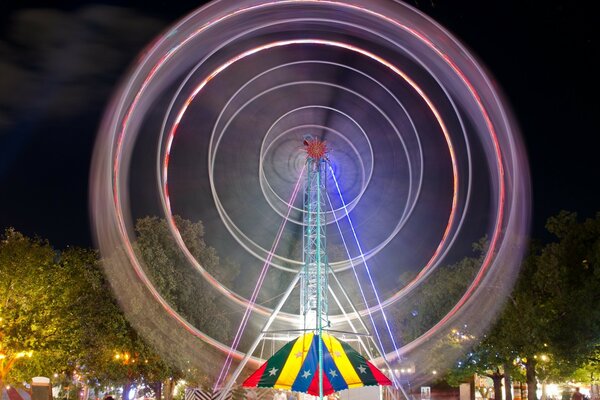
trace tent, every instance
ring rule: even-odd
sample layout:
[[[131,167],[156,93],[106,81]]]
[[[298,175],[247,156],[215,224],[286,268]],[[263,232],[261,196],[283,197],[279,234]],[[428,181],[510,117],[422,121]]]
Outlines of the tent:
[[[321,339],[318,334],[307,333],[287,343],[269,359],[255,372],[243,382],[243,387],[258,387],[282,389],[311,394],[315,396],[319,395],[319,367],[318,355],[319,341],[322,341],[323,357],[323,396],[346,389],[377,385],[388,386],[393,384],[384,374],[349,345],[329,334],[323,332]]]

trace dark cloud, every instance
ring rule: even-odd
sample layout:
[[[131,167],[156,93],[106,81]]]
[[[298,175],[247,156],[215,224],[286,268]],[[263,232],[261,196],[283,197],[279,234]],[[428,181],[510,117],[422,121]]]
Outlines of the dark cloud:
[[[0,187],[5,188],[8,195],[0,197],[0,227],[12,226],[26,234],[50,238],[54,244],[60,247],[70,244],[89,246],[91,242],[88,219],[87,179],[92,150],[99,122],[110,95],[120,79],[146,44],[159,33],[166,23],[155,17],[149,17],[142,11],[99,5],[92,5],[73,10],[35,9],[20,9],[4,17],[0,39]]]
[[[14,14],[10,20],[5,39],[0,42],[0,129],[6,131],[20,121],[31,118],[44,120],[71,117],[104,105],[119,76],[141,48],[163,28],[165,22],[138,13],[132,10],[110,6],[94,5],[70,12],[47,9],[34,9],[22,10]]]

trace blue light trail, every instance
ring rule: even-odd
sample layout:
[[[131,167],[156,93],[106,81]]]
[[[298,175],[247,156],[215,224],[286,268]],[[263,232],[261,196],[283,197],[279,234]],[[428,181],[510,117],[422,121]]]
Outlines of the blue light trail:
[[[377,303],[381,311],[386,327],[391,339],[398,360],[400,360],[400,356],[397,344],[391,330],[388,320],[381,303],[380,297],[376,288],[368,265],[351,219],[346,205],[332,167],[329,164],[331,175],[335,184],[337,192],[339,196],[348,221],[359,252],[359,255],[364,266],[373,289]],[[383,353],[382,355],[385,359],[385,351],[381,342],[381,340],[373,321],[373,317],[369,314],[379,341]],[[359,280],[352,262],[352,257],[348,255],[359,286],[360,288],[360,280]],[[366,307],[368,307],[362,288],[361,289],[361,293],[365,302]],[[340,234],[344,243],[344,247],[346,244],[340,229]],[[338,224],[338,230],[339,228],[339,224],[336,219],[336,224]],[[347,246],[346,249],[348,251]]]

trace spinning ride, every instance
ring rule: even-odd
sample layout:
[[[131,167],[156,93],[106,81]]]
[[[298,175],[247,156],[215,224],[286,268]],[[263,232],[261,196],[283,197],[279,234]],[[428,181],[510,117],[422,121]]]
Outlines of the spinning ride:
[[[117,293],[133,325],[182,367],[210,376],[221,388],[244,359],[254,369],[265,360],[251,340],[261,335],[268,322],[272,332],[304,328],[299,304],[286,307],[277,301],[299,291],[299,271],[306,266],[304,246],[318,246],[320,229],[308,232],[310,214],[299,193],[307,167],[306,153],[297,149],[308,131],[320,140],[308,145],[310,159],[321,159],[323,141],[334,149],[327,173],[327,194],[309,206],[327,205],[320,228],[328,227],[329,302],[324,303],[333,330],[371,333],[379,351],[361,350],[374,363],[391,371],[406,362],[415,365],[412,382],[424,381],[457,356],[448,340],[474,340],[484,331],[510,289],[522,257],[529,216],[529,178],[523,148],[513,120],[496,87],[470,53],[444,29],[409,6],[394,2],[309,0],[257,1],[215,1],[182,19],[151,44],[123,82],[108,109],[98,137],[91,180],[92,215],[98,244],[106,263],[110,281],[125,288]],[[211,331],[210,322],[191,323],[155,284],[137,248],[136,220],[148,214],[165,218],[175,257],[204,282],[203,290],[224,322],[222,332]],[[222,259],[231,258],[221,271],[210,270],[186,241],[173,215],[204,222],[205,240]],[[427,307],[420,301],[435,283],[436,276],[467,257],[475,267],[447,303],[442,296]],[[485,238],[480,255],[472,257],[471,244]],[[242,267],[237,277],[225,278],[235,263]],[[302,287],[317,289],[305,278]],[[313,308],[303,298],[302,309]]]
[[[351,388],[374,385],[392,385],[391,381],[380,371],[349,345],[324,332],[331,326],[328,317],[328,277],[330,270],[327,260],[325,213],[327,206],[326,198],[327,192],[326,188],[328,165],[326,144],[317,138],[307,137],[304,141],[306,152],[306,173],[304,195],[304,268],[299,272],[301,289],[300,294],[300,313],[304,320],[303,331],[311,331],[286,344],[243,383],[244,387],[268,387],[312,394],[322,399],[324,395]],[[237,373],[233,374],[232,382],[237,378]],[[244,367],[243,363],[238,368],[238,372]]]

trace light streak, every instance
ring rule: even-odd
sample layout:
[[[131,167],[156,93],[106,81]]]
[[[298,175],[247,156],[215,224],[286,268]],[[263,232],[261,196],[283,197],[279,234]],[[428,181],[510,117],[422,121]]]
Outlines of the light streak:
[[[128,108],[122,124],[118,138],[113,171],[113,194],[119,222],[119,231],[122,241],[130,242],[127,237],[125,223],[122,217],[121,199],[119,193],[119,166],[122,153],[123,138],[131,115],[146,88],[154,76],[168,60],[195,37],[214,24],[244,12],[277,4],[310,2],[336,5],[362,11],[380,18],[397,26],[418,38],[435,51],[439,52],[436,46],[428,39],[416,31],[390,18],[366,8],[333,1],[309,0],[285,0],[278,2],[268,2],[255,6],[239,9],[204,24],[192,33],[161,57],[158,63],[154,65],[144,80],[132,103]],[[268,48],[303,43],[324,44],[348,49],[357,52],[383,64],[405,79],[429,106],[440,124],[449,143],[449,136],[439,114],[422,89],[404,73],[392,64],[376,55],[358,47],[328,40],[312,39],[295,39],[297,40],[280,41],[251,49],[235,57],[219,67],[210,74],[196,88],[178,115],[167,143],[171,143],[179,122],[191,101],[207,83],[234,62]],[[242,305],[247,305],[249,301],[224,287],[206,271],[196,263],[194,263],[205,279],[224,295]],[[188,259],[193,259],[181,237],[172,217],[167,219],[170,228],[174,234],[175,239]],[[169,210],[166,214],[171,216],[166,174],[163,178],[163,192],[164,206]],[[453,210],[456,205],[457,175],[453,149],[451,149],[453,172],[455,178],[453,204]],[[443,239],[430,263],[421,271],[421,275],[433,265],[433,261],[440,253],[444,241]],[[454,213],[451,213],[444,235],[444,239],[449,234]],[[401,296],[399,292],[384,302],[386,306],[396,301]],[[138,265],[133,252],[127,252],[134,267]],[[259,306],[256,311],[268,316],[269,311]],[[402,289],[407,289],[417,284],[416,279]],[[375,311],[369,308],[362,313],[369,313]],[[167,166],[163,164],[163,173],[167,173]],[[142,271],[136,268],[136,272],[139,276]],[[156,42],[153,49],[157,48],[160,43]],[[129,242],[126,248],[131,247]],[[447,57],[442,58],[448,62]],[[465,74],[460,74],[463,79]]]
[[[383,317],[386,327],[391,339],[398,360],[400,359],[400,355],[398,347],[396,343],[394,335],[393,335],[378,292],[375,285],[368,265],[354,227],[346,206],[346,205],[336,178],[331,165],[329,165],[332,177],[336,187],[337,192],[339,196],[348,221],[360,255],[363,266],[364,265],[369,281],[372,286],[378,305]],[[380,341],[380,343],[383,352],[383,346]],[[377,331],[375,324],[374,326],[376,333]],[[358,283],[359,281],[358,276],[356,276]],[[365,304],[367,308],[369,304]],[[384,353],[381,357],[385,357]],[[369,314],[372,319],[371,313]]]
[[[235,350],[236,352],[238,346],[259,292],[261,288],[272,260],[274,253],[278,246],[285,226],[288,220],[294,202],[297,196],[305,169],[304,165],[300,173],[289,202],[287,213],[281,224],[266,261],[263,266],[256,285],[253,291],[251,298],[246,307],[245,312],[227,356],[214,387],[215,391],[219,388],[230,369],[232,361],[232,355]]]
[[[453,179],[453,193],[451,209],[442,239],[433,255],[425,266],[416,277],[388,299],[384,300],[379,306],[386,307],[399,299],[401,295],[415,288],[420,282],[435,265],[444,248],[456,217],[458,201],[458,171],[455,151],[447,127],[432,100],[428,97],[420,86],[404,72],[387,60],[362,48],[347,43],[315,38],[304,38],[272,42],[249,49],[228,60],[215,69],[198,84],[177,114],[176,120],[168,134],[167,143],[171,144],[179,126],[179,122],[185,113],[192,99],[196,97],[205,86],[221,72],[236,62],[265,50],[293,45],[303,44],[322,45],[346,49],[367,57],[383,65],[405,80],[420,96],[434,116],[442,132],[447,144],[451,159]],[[168,195],[168,171],[169,151],[166,151],[163,159],[162,196],[165,200],[165,214],[171,217],[167,220],[178,244],[188,259],[215,288],[230,299],[246,307],[248,301],[237,294],[227,289],[199,265],[185,244],[173,220]],[[261,307],[255,307],[256,311],[266,316],[271,313],[268,309]],[[217,210],[220,216],[230,221],[217,202]],[[376,308],[370,307],[361,311],[361,315],[377,311]],[[214,165],[214,156],[209,152],[209,166]],[[295,317],[288,315],[281,316],[291,323]],[[216,193],[212,179],[210,179],[211,190]],[[361,250],[362,261],[367,259]],[[224,225],[230,230],[229,224]],[[230,231],[235,237],[234,232]]]
[[[159,51],[161,46],[166,42],[165,37],[153,44],[139,62],[141,66],[132,74],[132,78],[124,88],[124,93],[128,93],[134,90],[138,90],[132,102],[125,102],[121,97],[117,108],[127,110],[119,125],[118,119],[115,126],[110,126],[118,135],[115,143],[109,143],[114,155],[112,170],[112,189],[113,205],[117,221],[116,233],[126,249],[127,255],[136,273],[163,308],[188,330],[203,340],[220,349],[227,347],[199,332],[172,310],[157,291],[152,287],[150,282],[145,275],[133,251],[127,229],[123,211],[122,199],[127,197],[120,192],[127,190],[121,188],[120,175],[126,167],[121,167],[122,150],[128,145],[124,139],[129,127],[129,120],[131,116],[155,75],[171,57],[177,53],[195,37],[214,25],[231,17],[246,12],[273,5],[288,3],[308,3],[333,5],[352,10],[359,10],[379,19],[390,23],[410,34],[433,51],[449,66],[465,85],[473,97],[476,104],[475,110],[479,110],[485,120],[489,136],[493,142],[495,160],[498,170],[499,185],[497,211],[493,233],[489,248],[478,274],[461,300],[449,314],[438,324],[419,339],[425,338],[434,332],[463,306],[478,286],[484,276],[492,266],[497,249],[501,249],[503,242],[503,223],[513,223],[514,216],[505,208],[506,186],[502,151],[504,148],[500,146],[495,127],[486,108],[488,104],[483,102],[490,99],[484,90],[481,97],[474,86],[459,66],[449,55],[444,52],[444,46],[433,43],[427,34],[405,25],[401,22],[382,14],[364,7],[334,1],[320,0],[284,0],[267,2],[256,6],[237,9],[225,15],[209,20],[190,34],[161,57],[149,72],[143,72],[142,67],[153,61],[151,56]],[[389,298],[383,302],[383,306],[391,305],[421,280],[416,279]],[[216,287],[219,291],[240,304],[249,305],[245,299],[223,287]],[[430,266],[434,267],[438,261],[438,257],[443,258],[445,251],[440,252],[436,251],[431,262],[420,272],[419,277],[425,277]],[[214,286],[220,284],[210,274],[201,272],[204,278]],[[468,59],[472,61],[471,56],[452,37],[448,37],[452,43],[458,45],[465,54]],[[511,184],[516,178],[509,175],[515,171],[510,169],[510,163],[506,170]],[[134,79],[141,76],[144,81],[139,89],[136,85]],[[168,188],[164,188],[165,201],[170,209]],[[493,110],[499,107],[500,112],[504,112],[501,104],[493,104],[488,106]],[[370,313],[375,310],[370,308],[360,313]],[[508,199],[518,203],[518,199],[513,194],[513,198]],[[481,72],[479,66],[472,62],[477,70]],[[472,72],[468,69],[464,70],[472,77]],[[445,233],[441,245],[447,241]],[[507,133],[510,139],[510,126]],[[441,34],[446,34],[443,30],[439,29]],[[518,167],[518,160],[513,168]],[[495,95],[493,87],[491,95]],[[184,22],[193,19],[189,17]],[[487,79],[483,73],[483,79]],[[457,57],[458,62],[462,60]],[[442,250],[442,246],[437,249]]]
[[[345,239],[340,226],[338,218],[334,218],[337,227],[344,247],[353,272],[357,282],[361,296],[366,307],[368,307],[368,303],[366,297],[355,267],[354,262],[349,250]],[[368,314],[380,347],[381,356],[384,356],[385,353],[383,343],[381,337],[374,320],[373,313]],[[327,193],[327,198],[331,209],[334,209],[333,205],[329,196]],[[334,172],[331,170],[332,176]],[[333,211],[333,212],[335,216],[335,211]]]

